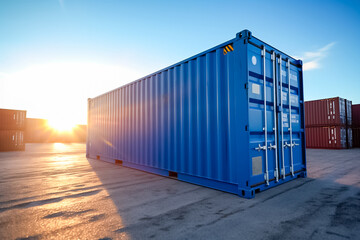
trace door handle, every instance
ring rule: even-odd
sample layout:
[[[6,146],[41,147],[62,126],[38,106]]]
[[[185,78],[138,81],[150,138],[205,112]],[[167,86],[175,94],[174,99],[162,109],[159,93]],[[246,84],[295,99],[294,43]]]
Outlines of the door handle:
[[[266,145],[262,146],[259,144],[258,147],[257,147],[254,149],[258,151],[262,150],[266,151]]]
[[[273,145],[270,143],[268,148],[269,150],[274,149],[278,148],[275,146],[277,145]]]
[[[285,142],[284,145],[284,147],[288,147],[292,148],[296,146],[299,146],[299,144],[295,143],[296,142],[290,143]]]

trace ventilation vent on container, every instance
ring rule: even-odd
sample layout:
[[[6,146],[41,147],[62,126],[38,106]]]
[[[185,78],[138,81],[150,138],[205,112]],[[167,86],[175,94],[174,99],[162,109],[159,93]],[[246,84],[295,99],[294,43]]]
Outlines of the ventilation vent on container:
[[[119,160],[115,159],[115,164],[123,166],[121,165],[123,165],[123,161],[121,160]]]
[[[169,171],[169,177],[176,178],[178,178],[178,173],[176,172]]]

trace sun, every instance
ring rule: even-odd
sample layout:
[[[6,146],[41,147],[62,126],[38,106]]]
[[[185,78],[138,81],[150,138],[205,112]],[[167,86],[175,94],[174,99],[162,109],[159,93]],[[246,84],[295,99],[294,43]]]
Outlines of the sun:
[[[71,132],[76,126],[77,125],[73,123],[64,119],[58,119],[54,120],[48,120],[48,126],[53,129],[60,132]]]

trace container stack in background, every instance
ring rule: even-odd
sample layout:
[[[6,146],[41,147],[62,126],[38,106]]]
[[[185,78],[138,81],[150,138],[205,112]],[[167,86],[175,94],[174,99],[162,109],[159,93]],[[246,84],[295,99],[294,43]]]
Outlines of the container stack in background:
[[[360,104],[356,104],[358,105],[352,105],[352,121],[353,143],[353,147],[360,147]]]
[[[346,99],[338,97],[335,98],[323,99],[305,102],[305,114],[306,136],[306,148],[312,148],[339,149],[352,148],[352,116],[351,112],[352,108],[352,102]]]
[[[0,109],[0,151],[24,151],[25,149],[24,137],[25,123],[26,115],[26,111],[20,110]]]

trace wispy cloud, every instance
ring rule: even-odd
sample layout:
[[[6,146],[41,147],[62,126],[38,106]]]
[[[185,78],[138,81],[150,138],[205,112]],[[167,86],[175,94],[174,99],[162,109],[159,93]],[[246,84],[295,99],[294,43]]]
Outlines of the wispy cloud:
[[[60,3],[61,8],[64,8],[64,0],[59,0],[59,5]]]
[[[9,75],[9,74],[4,72],[0,72],[0,78],[3,77],[8,77]]]
[[[297,58],[302,59],[304,63],[303,66],[303,70],[306,71],[320,68],[321,67],[321,63],[320,65],[321,60],[328,56],[328,54],[330,50],[335,44],[335,42],[332,42],[315,51],[307,52],[304,53],[303,56],[297,57]]]

